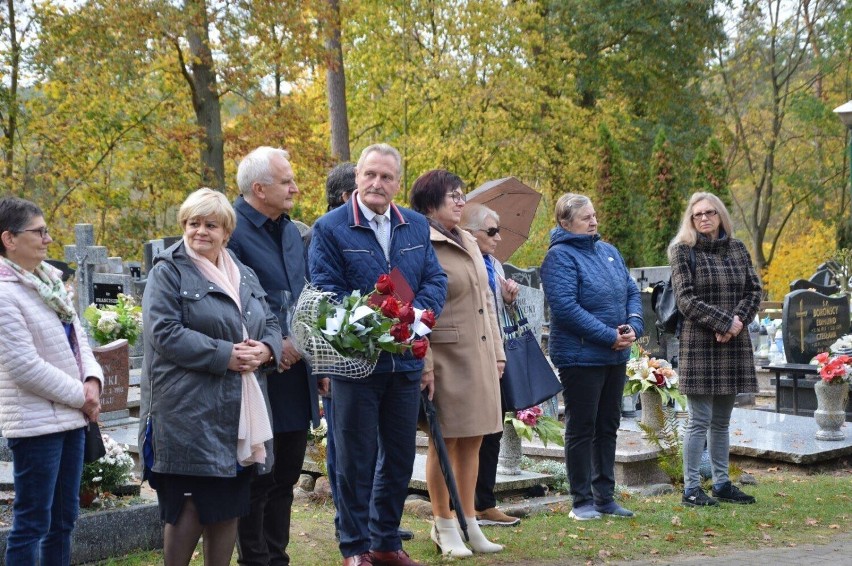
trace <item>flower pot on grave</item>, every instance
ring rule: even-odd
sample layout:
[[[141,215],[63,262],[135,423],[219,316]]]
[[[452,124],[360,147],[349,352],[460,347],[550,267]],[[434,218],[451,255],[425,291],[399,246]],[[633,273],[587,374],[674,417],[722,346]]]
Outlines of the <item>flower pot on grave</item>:
[[[841,430],[846,418],[845,408],[847,404],[849,392],[849,384],[844,381],[829,383],[821,379],[814,384],[814,389],[817,401],[817,409],[814,413],[814,418],[819,428],[815,435],[817,440],[843,440],[846,436]]]
[[[521,473],[520,466],[522,455],[522,448],[521,439],[518,435],[512,422],[504,422],[504,429],[500,444],[497,472],[503,475],[518,475]]]
[[[630,395],[624,395],[622,399],[622,405],[621,414],[622,418],[636,418],[636,403],[640,394],[636,393]]]
[[[658,431],[664,426],[664,416],[661,396],[655,391],[650,390],[640,392],[640,398],[642,411],[641,422],[647,429],[654,431]],[[647,436],[647,433],[643,432],[643,436]]]
[[[87,508],[91,507],[94,501],[98,496],[97,490],[90,488],[81,488],[79,496],[79,502],[81,508]]]

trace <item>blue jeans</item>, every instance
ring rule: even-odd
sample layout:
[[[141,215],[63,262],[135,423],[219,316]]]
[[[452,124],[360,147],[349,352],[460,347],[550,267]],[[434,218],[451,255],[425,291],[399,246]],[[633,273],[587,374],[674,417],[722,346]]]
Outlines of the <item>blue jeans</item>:
[[[420,399],[420,371],[405,373],[378,373],[359,380],[333,380],[333,430],[336,464],[337,503],[341,553],[345,558],[369,551],[396,551],[402,548],[398,530],[415,457],[416,428]]]
[[[69,565],[71,560],[71,534],[78,514],[80,486],[83,462],[84,428],[33,437],[7,439],[13,456],[15,498],[13,506],[13,524],[7,540],[6,564],[18,566],[40,566]]]

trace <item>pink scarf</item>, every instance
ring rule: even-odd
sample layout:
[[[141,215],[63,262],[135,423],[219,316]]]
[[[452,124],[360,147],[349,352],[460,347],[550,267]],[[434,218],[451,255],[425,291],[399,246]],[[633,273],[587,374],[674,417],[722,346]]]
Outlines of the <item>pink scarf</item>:
[[[241,466],[265,462],[266,456],[264,441],[271,439],[273,435],[266,407],[258,381],[253,372],[242,372],[242,389],[237,446],[237,459]],[[235,303],[242,313],[242,308],[239,293],[241,278],[239,269],[227,251],[221,248],[215,265],[207,259],[194,252],[190,247],[186,237],[184,237],[185,251],[201,274],[224,291]],[[242,330],[244,340],[249,337],[244,324]]]

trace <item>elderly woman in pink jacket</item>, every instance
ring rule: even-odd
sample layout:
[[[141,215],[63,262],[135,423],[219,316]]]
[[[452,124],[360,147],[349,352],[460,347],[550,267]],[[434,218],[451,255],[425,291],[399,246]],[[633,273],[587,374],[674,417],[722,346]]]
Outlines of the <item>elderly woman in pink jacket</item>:
[[[31,201],[10,197],[0,199],[0,428],[12,452],[15,493],[12,528],[7,539],[5,562],[11,565],[68,565],[71,558],[71,535],[78,512],[80,483],[83,463],[84,428],[89,420],[97,420],[100,408],[99,399],[103,374],[92,353],[73,306],[56,269],[44,262],[51,239],[42,211]]]

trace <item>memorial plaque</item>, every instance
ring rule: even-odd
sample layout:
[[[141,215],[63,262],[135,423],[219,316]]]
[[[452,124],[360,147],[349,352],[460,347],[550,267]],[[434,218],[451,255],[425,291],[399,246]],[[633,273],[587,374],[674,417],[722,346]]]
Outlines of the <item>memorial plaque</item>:
[[[850,305],[848,296],[831,297],[809,290],[799,290],[789,293],[784,300],[782,319],[782,334],[785,354],[788,363],[808,363],[818,353],[824,351],[841,336],[849,332],[850,324]]]
[[[93,303],[98,307],[114,305],[118,304],[118,295],[124,293],[124,286],[121,284],[99,283],[93,283]]]
[[[104,381],[101,396],[101,413],[126,410],[127,404],[129,381],[129,351],[127,339],[120,339],[103,346],[93,348],[93,352],[104,373]]]
[[[830,295],[838,293],[840,289],[838,285],[822,285],[808,280],[798,279],[790,283],[790,291],[803,290],[812,290],[825,295]]]
[[[503,265],[506,278],[511,279],[522,285],[539,289],[541,288],[541,282],[539,272],[539,268],[536,267],[527,269],[520,268],[508,263],[504,263]]]

